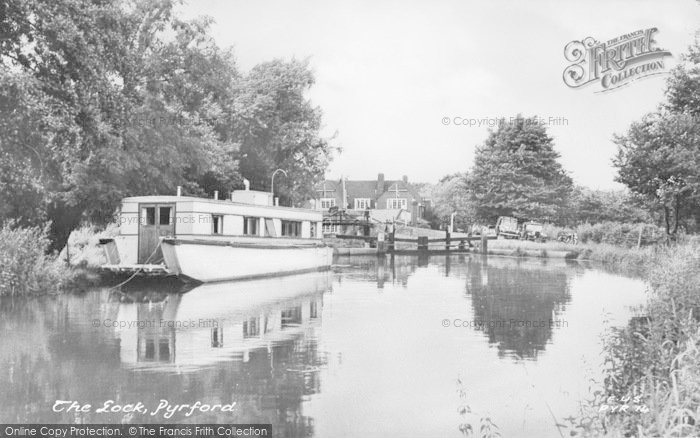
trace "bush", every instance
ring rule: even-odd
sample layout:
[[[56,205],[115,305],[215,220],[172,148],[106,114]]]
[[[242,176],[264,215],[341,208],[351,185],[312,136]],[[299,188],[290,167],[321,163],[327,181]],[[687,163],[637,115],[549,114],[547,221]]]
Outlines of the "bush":
[[[68,274],[66,268],[61,265],[56,258],[47,254],[50,243],[47,231],[49,227],[17,227],[15,222],[11,221],[3,225],[0,231],[0,296],[10,296],[41,292],[57,291],[68,281]]]
[[[593,225],[589,224],[583,224],[577,227],[576,231],[578,235],[579,242],[584,243],[605,243],[613,245],[629,247],[635,246],[640,242],[639,238],[640,228],[642,232],[641,239],[641,245],[653,244],[664,238],[664,231],[660,228],[654,225],[646,224],[638,224],[611,222],[604,222]]]

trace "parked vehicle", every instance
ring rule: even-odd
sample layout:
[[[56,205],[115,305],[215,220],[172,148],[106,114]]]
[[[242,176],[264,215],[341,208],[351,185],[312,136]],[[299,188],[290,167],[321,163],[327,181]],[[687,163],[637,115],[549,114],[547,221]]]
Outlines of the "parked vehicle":
[[[548,236],[543,230],[544,226],[540,222],[530,221],[523,224],[520,238],[527,240],[543,242],[547,240]]]
[[[496,238],[497,236],[496,227],[493,225],[488,225],[490,226],[485,226],[482,231],[487,238]]]
[[[518,227],[518,222],[516,218],[506,216],[502,216],[498,218],[495,228],[496,234],[500,239],[502,235],[504,239],[505,238],[516,239],[520,237],[520,233]]]

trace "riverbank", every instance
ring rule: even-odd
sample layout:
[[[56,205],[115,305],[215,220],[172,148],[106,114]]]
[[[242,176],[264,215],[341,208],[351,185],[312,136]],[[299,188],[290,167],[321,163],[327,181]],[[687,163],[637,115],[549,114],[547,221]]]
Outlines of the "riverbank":
[[[641,317],[633,318],[626,327],[613,329],[605,342],[605,377],[574,423],[574,427],[585,436],[700,436],[700,337],[700,295],[697,288],[700,283],[700,244],[690,243],[659,249],[646,266],[650,297]],[[612,406],[628,405],[628,412],[611,413]]]
[[[651,261],[657,251],[656,246],[651,246],[638,248],[621,246],[603,243],[580,243],[575,245],[554,241],[542,243],[538,242],[517,240],[504,240],[498,239],[488,241],[488,254],[518,257],[563,258],[568,260],[587,261],[599,262],[609,267],[624,269],[638,269]]]

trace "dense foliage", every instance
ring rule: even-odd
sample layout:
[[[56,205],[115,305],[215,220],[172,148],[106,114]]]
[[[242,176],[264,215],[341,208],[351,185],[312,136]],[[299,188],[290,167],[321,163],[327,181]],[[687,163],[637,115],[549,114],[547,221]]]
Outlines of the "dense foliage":
[[[700,40],[696,42],[669,78],[666,93],[667,101],[656,111],[648,114],[640,121],[633,123],[626,134],[615,137],[618,149],[614,164],[618,169],[618,180],[646,199],[651,208],[660,208],[663,212],[663,220],[668,234],[675,237],[681,228],[696,230],[700,224],[700,122]]]
[[[454,220],[454,228],[466,230],[474,221],[475,213],[474,205],[470,199],[471,192],[469,186],[469,179],[468,174],[454,174],[443,177],[437,184],[433,185],[422,194],[431,200],[430,208],[426,213],[426,218],[430,223],[431,227],[436,229],[441,228],[450,222],[452,213],[455,213]]]
[[[0,297],[45,292],[49,289],[53,291],[58,291],[62,285],[70,280],[67,273],[53,256],[47,255],[46,251],[50,243],[45,229],[37,227],[17,227],[13,220],[0,227]]]
[[[174,14],[175,0],[111,0],[96,2],[85,0],[9,0],[0,4],[0,28],[4,29],[0,47],[0,159],[0,219],[17,218],[22,225],[38,225],[49,219],[52,223],[51,236],[55,249],[63,246],[70,232],[84,219],[97,223],[108,222],[120,198],[128,195],[173,193],[179,184],[191,195],[220,191],[224,196],[233,188],[242,187],[242,178],[266,182],[274,169],[282,166],[290,176],[276,184],[286,202],[299,201],[323,175],[332,148],[320,135],[321,113],[303,96],[314,81],[307,62],[278,60],[258,65],[246,74],[239,73],[232,52],[218,48],[209,33],[210,19],[182,20]]]
[[[558,161],[559,154],[555,151],[552,138],[547,134],[546,129],[537,119],[519,116],[515,119],[499,125],[497,129],[490,133],[483,146],[477,148],[474,165],[470,179],[471,194],[476,207],[476,217],[493,223],[497,217],[503,215],[526,219],[553,220],[558,217],[572,189],[572,181]]]

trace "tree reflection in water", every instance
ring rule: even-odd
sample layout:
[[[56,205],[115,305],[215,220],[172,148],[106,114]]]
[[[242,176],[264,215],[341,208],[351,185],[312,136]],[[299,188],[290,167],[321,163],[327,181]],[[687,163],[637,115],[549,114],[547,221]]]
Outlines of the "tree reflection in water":
[[[469,262],[467,292],[471,297],[474,313],[474,321],[483,324],[482,328],[490,343],[497,345],[499,356],[512,355],[524,358],[536,358],[539,351],[543,351],[551,338],[557,322],[565,324],[560,318],[565,305],[571,300],[566,272],[560,269],[548,269],[547,265],[529,262],[523,263],[514,263],[508,260],[489,258],[488,261],[475,259]]]

